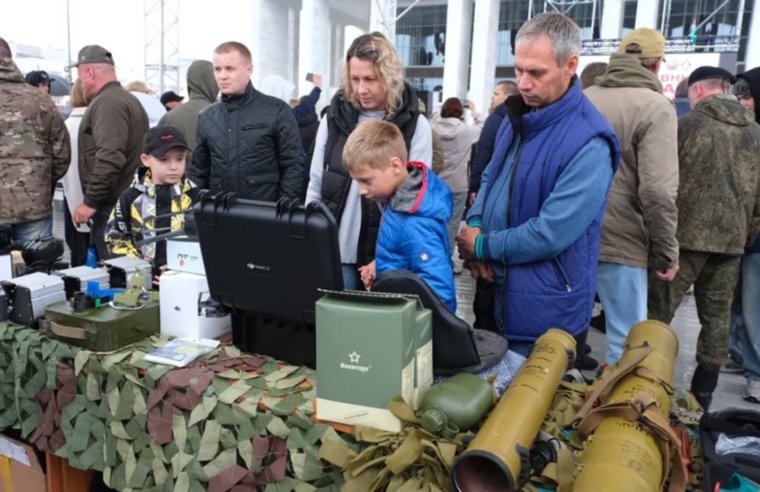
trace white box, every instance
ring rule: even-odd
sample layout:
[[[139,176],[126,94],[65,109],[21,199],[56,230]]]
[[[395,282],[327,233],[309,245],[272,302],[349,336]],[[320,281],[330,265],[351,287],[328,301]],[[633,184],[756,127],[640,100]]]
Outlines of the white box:
[[[163,272],[160,278],[160,306],[161,334],[180,337],[205,338],[215,338],[231,331],[231,318],[229,314],[221,317],[210,316],[213,312],[203,304],[210,300],[209,287],[205,276],[191,273],[171,271]]]
[[[0,281],[5,280],[11,280],[13,276],[13,272],[11,254],[5,255],[0,255]]]
[[[205,270],[199,242],[197,240],[193,240],[186,238],[176,238],[167,240],[167,266],[169,270],[192,273],[200,275],[205,275]]]

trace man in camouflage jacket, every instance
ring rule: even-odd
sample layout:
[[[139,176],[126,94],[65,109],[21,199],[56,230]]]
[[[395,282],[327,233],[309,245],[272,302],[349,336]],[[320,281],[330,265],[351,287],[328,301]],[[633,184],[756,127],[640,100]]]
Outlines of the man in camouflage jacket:
[[[692,111],[679,119],[678,137],[680,180],[677,202],[678,212],[677,238],[680,248],[680,269],[672,283],[650,277],[648,310],[650,317],[667,323],[671,321],[689,286],[693,283],[698,315],[702,326],[698,340],[696,357],[698,365],[691,382],[691,389],[706,411],[717,382],[720,367],[727,357],[730,312],[741,256],[760,231],[760,140],[760,127],[754,122],[754,115],[743,107],[734,96],[727,94],[734,77],[725,70],[715,67],[700,67],[689,76],[689,99]]]
[[[23,245],[35,239],[52,235],[52,202],[55,183],[66,173],[70,162],[70,138],[63,121],[50,96],[27,84],[24,77],[12,59],[9,45],[0,37],[0,225],[10,225],[12,239]]]

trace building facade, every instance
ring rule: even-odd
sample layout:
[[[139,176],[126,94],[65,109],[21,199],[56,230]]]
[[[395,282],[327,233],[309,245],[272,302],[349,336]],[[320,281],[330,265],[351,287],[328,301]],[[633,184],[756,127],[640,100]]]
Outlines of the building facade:
[[[473,100],[478,108],[487,106],[495,81],[514,76],[513,63],[514,36],[521,25],[536,13],[547,11],[560,11],[571,17],[581,27],[584,46],[582,60],[608,56],[617,46],[619,40],[636,27],[649,27],[662,31],[668,39],[668,53],[687,55],[713,53],[728,54],[719,58],[686,57],[688,66],[720,59],[720,65],[737,72],[760,65],[760,52],[751,50],[748,46],[760,46],[760,9],[759,0],[556,0],[550,1],[512,0],[260,0],[249,4],[254,22],[251,46],[259,56],[254,81],[263,74],[275,74],[298,83],[297,94],[305,94],[310,88],[304,79],[307,72],[324,73],[326,90],[322,105],[339,84],[346,47],[358,33],[379,30],[393,39],[406,68],[406,77],[419,91],[436,92],[438,98],[456,97]]]

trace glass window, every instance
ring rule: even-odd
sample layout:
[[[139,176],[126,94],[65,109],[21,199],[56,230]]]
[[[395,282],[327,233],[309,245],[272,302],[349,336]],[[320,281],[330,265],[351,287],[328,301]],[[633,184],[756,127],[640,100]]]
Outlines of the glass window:
[[[396,48],[405,66],[443,66],[445,50],[447,5],[442,5],[414,7],[401,18],[396,25]],[[400,7],[397,12],[401,13],[405,8]]]
[[[746,36],[741,36],[736,27],[741,0],[701,0],[697,1],[671,0],[669,12],[663,23],[663,16],[668,13],[661,9],[658,15],[658,25],[663,27],[663,32],[668,39],[682,39],[686,51],[735,51],[739,47],[739,59],[743,59],[743,52],[746,48]],[[745,2],[744,20],[747,21],[750,15],[751,2]],[[743,28],[740,32],[747,32]]]
[[[569,5],[556,4],[559,10],[572,19],[578,24],[581,29],[581,40],[599,39],[601,21],[602,1],[597,1],[595,10],[593,0],[587,0],[576,2],[567,2]],[[546,11],[550,11],[551,7],[547,7]]]
[[[624,5],[623,22],[623,37],[630,31],[635,30],[636,18],[636,11],[638,2],[634,0],[635,1],[627,0]]]
[[[522,24],[528,19],[530,6],[530,2],[522,0],[501,0],[500,5],[499,21],[497,37],[497,66],[512,66],[514,61],[513,45],[516,33]],[[597,0],[596,11],[593,0],[582,0],[575,2],[566,1],[564,5],[557,1],[554,5],[577,23],[581,29],[581,36],[583,40],[590,39],[598,39],[601,22],[601,1]],[[534,1],[534,14],[545,11],[551,11],[556,10],[547,2]]]
[[[504,0],[500,2],[499,20],[497,36],[497,66],[512,66],[514,61],[513,44],[515,35],[520,26],[528,19],[529,7],[529,2],[522,0]]]

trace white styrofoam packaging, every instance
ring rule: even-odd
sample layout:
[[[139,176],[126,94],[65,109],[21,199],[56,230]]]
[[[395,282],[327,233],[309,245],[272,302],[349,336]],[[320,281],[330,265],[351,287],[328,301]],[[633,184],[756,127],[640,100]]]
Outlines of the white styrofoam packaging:
[[[210,299],[208,283],[204,275],[169,270],[163,273],[160,278],[160,306],[161,334],[182,337],[190,337],[194,339],[207,338],[216,338],[231,331],[231,318],[229,314],[222,316],[215,316],[214,310],[209,308],[205,305]]]
[[[5,255],[0,255],[0,281],[5,280],[11,280],[13,276],[13,272],[11,254]]]
[[[167,240],[167,266],[169,270],[192,273],[202,275],[206,274],[199,242],[196,240],[181,237]]]

